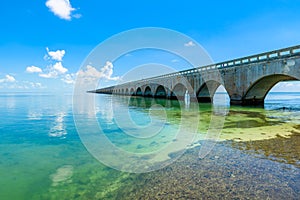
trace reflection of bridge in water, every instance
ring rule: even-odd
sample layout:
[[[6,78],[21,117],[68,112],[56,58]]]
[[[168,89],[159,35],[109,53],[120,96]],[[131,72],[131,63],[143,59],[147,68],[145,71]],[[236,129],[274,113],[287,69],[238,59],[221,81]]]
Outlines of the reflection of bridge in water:
[[[248,105],[263,105],[266,96],[273,86],[282,81],[300,80],[300,45],[291,47],[251,56],[232,60],[202,67],[195,68],[159,76],[141,80],[129,82],[114,86],[95,90],[94,92],[98,93],[124,95],[132,95],[158,98],[179,99],[183,99],[187,90],[191,97],[195,97],[200,102],[211,102],[216,91],[220,85],[223,85],[229,95],[231,104]]]

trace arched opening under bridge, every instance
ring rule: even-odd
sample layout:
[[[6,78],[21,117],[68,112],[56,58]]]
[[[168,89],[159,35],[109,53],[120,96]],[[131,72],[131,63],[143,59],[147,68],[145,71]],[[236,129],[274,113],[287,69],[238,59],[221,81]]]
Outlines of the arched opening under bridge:
[[[209,80],[202,85],[197,92],[197,99],[199,103],[211,103],[213,102],[213,98],[217,90],[221,84],[218,82],[213,80]]]
[[[268,110],[273,110],[294,111],[300,111],[300,81],[282,81],[278,83],[277,83],[267,94],[264,101],[264,107]]]
[[[143,95],[142,91],[140,87],[138,87],[136,92],[136,96],[142,96]]]
[[[183,84],[179,83],[178,84],[177,83],[171,92],[171,97],[170,97],[171,99],[184,100],[187,89]]]
[[[214,94],[212,99],[213,99],[212,103],[215,105],[228,106],[230,105],[230,98],[224,86],[223,85],[219,85],[219,86],[216,90]]]
[[[153,94],[150,87],[148,85],[145,89],[144,96],[147,97],[153,97]]]
[[[130,96],[135,95],[134,92],[134,88],[131,88],[130,91],[130,95],[132,95]]]
[[[298,79],[295,78],[284,74],[273,74],[275,75],[266,76],[258,80],[250,86],[243,98],[242,101],[243,105],[264,105],[264,101],[266,97],[269,92],[277,83],[282,82],[294,81]]]
[[[167,96],[167,94],[165,88],[161,85],[159,85],[156,90],[155,95],[156,98],[166,98]]]

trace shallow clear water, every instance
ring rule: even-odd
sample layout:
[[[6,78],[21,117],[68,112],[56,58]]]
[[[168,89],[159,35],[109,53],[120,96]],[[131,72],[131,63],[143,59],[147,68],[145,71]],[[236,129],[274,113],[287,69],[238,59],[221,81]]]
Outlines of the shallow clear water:
[[[300,194],[300,124],[300,93],[272,93],[267,96],[265,108],[243,107],[229,107],[223,104],[214,107],[209,104],[197,104],[197,117],[193,111],[195,104],[182,109],[188,112],[182,112],[179,102],[174,101],[156,100],[153,108],[153,100],[149,99],[118,97],[103,95],[95,95],[96,102],[95,107],[97,121],[107,137],[115,146],[128,152],[141,153],[147,153],[160,150],[170,144],[176,144],[176,133],[182,123],[187,127],[193,128],[193,124],[198,124],[196,137],[191,142],[189,148],[179,160],[166,167],[149,173],[135,174],[117,171],[102,164],[89,153],[81,141],[74,122],[71,95],[62,96],[27,94],[0,94],[0,138],[0,199],[94,199],[173,198],[222,198],[279,198],[276,194],[296,199]],[[218,119],[225,119],[220,135],[213,135],[215,139],[219,141],[205,158],[199,160],[198,153],[204,144],[212,115]],[[158,162],[175,157],[180,149],[174,149],[159,158]],[[135,125],[145,131],[136,131],[124,120],[129,116],[134,120]],[[85,121],[88,133],[93,131],[88,128],[90,118],[87,114]],[[151,129],[146,129],[148,123],[152,123]],[[186,121],[182,122],[183,115]]]

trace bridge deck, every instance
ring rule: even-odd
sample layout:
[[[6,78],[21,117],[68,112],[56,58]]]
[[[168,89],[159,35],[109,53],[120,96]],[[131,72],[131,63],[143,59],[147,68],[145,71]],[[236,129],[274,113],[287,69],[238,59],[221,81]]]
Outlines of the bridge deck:
[[[137,85],[146,84],[158,80],[162,81],[163,80],[174,79],[175,77],[182,76],[186,77],[189,76],[198,75],[204,72],[215,70],[223,71],[228,69],[228,70],[245,66],[250,66],[251,64],[270,63],[277,63],[281,60],[287,60],[300,58],[300,45],[290,47],[271,51],[250,56],[240,58],[222,62],[200,67],[196,67],[194,68],[171,73],[140,80],[128,82],[113,86],[94,90],[89,92],[103,93],[108,94],[112,94],[114,93],[122,95],[133,95],[134,93],[127,91],[129,87],[134,87],[132,86]],[[298,73],[295,80],[300,79],[300,73],[298,78]],[[115,88],[121,89],[116,92]],[[294,78],[286,79],[287,80],[291,80]],[[278,71],[278,74],[283,73]],[[135,93],[137,88],[134,88]],[[238,97],[242,100],[243,97]],[[296,69],[296,73],[298,72]],[[245,91],[242,92],[245,93]],[[256,96],[253,97],[256,98]]]

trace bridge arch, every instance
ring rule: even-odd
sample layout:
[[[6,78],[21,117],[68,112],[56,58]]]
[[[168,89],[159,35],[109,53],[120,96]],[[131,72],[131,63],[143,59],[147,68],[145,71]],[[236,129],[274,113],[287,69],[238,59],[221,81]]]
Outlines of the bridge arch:
[[[196,94],[197,94],[197,98],[198,102],[213,102],[213,97],[216,91],[219,87],[222,84],[217,81],[213,80],[209,80],[201,85],[201,86],[198,90]]]
[[[166,98],[167,97],[167,93],[164,87],[165,86],[159,85],[156,90],[155,93],[155,97],[160,98]]]
[[[247,91],[243,97],[242,102],[245,105],[262,105],[264,104],[264,100],[269,91],[278,83],[282,81],[287,81],[298,80],[298,79],[289,75],[283,74],[275,74],[267,76],[266,76],[259,79],[257,81],[250,85],[250,86],[247,90]]]
[[[142,90],[139,86],[136,91],[136,96],[143,96]]]
[[[184,100],[185,94],[187,90],[186,86],[185,86],[181,83],[177,83],[173,88],[171,92],[171,99],[173,99]]]
[[[130,95],[132,95],[130,96],[135,95],[134,88],[131,88],[130,91]]]
[[[147,97],[153,97],[153,94],[151,89],[150,86],[147,86],[145,89],[144,96]]]
[[[127,96],[129,94],[129,90],[130,89],[126,88],[125,93]]]

